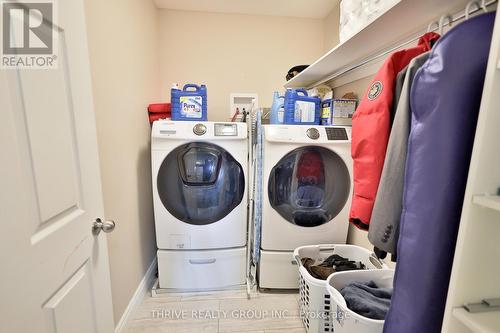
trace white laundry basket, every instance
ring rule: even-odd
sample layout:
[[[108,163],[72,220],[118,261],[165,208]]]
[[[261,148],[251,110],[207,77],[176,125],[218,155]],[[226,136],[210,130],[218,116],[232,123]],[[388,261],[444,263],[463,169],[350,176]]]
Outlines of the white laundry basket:
[[[331,302],[331,310],[330,312],[331,324],[335,333],[383,333],[384,320],[377,320],[365,317],[356,313],[348,308],[344,297],[340,294],[340,290],[345,286],[353,282],[365,282],[374,281],[379,287],[388,288],[393,286],[394,269],[382,269],[378,270],[348,271],[335,273],[329,276],[327,280],[327,287]]]
[[[378,259],[374,253],[360,246],[340,244],[321,244],[317,245],[303,246],[295,249],[294,253],[294,257],[299,267],[299,297],[300,313],[302,321],[308,333],[317,333],[334,332],[330,318],[332,307],[329,292],[328,294],[326,281],[314,278],[302,265],[301,259],[306,257],[318,260],[323,260],[335,253],[336,254],[354,261],[360,261],[365,265],[368,270],[388,268],[385,264]]]

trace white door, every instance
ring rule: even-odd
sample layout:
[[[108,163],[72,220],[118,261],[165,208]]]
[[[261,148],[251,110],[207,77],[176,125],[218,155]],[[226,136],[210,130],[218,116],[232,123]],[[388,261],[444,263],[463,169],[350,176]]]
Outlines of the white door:
[[[75,333],[110,332],[114,331],[106,240],[105,234],[93,235],[92,228],[94,219],[103,217],[103,208],[89,65],[83,5],[82,0],[59,0],[59,26],[53,28],[59,39],[59,68],[55,70],[0,70],[0,215],[1,219],[0,244],[0,332],[22,333],[49,332]]]

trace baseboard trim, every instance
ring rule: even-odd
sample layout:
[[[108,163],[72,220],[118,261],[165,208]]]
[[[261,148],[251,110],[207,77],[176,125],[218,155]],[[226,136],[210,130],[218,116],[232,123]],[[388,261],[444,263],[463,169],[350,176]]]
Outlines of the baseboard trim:
[[[157,265],[157,261],[155,257],[146,272],[143,278],[139,284],[134,294],[131,299],[118,323],[115,328],[115,333],[121,333],[125,328],[127,323],[137,309],[140,305],[145,295],[150,291],[153,284],[156,278]]]

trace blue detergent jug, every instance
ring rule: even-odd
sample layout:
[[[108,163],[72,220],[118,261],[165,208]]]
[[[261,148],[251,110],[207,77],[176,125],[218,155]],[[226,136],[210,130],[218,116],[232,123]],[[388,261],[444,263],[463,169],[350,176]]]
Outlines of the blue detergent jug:
[[[284,122],[284,96],[279,96],[279,92],[275,91],[273,95],[273,102],[271,107],[270,122],[272,124],[283,124]]]
[[[285,124],[302,124],[319,125],[320,121],[320,107],[321,101],[319,97],[308,96],[306,89],[299,89],[295,90],[291,89],[287,89],[284,101],[285,117]]]
[[[194,120],[203,121],[207,121],[207,90],[205,85],[199,86],[195,84],[185,84],[182,90],[179,89],[174,86],[171,90],[172,115],[171,116],[172,120],[196,121]]]

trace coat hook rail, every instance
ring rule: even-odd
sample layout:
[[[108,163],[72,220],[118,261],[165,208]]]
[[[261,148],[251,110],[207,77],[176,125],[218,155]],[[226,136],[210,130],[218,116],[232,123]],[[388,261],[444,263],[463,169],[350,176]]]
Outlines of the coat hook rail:
[[[498,2],[498,0],[491,0],[489,1],[483,0],[481,1],[471,1],[464,10],[454,15],[443,15],[440,20],[442,21],[440,25],[438,22],[431,22],[425,30],[428,32],[442,31],[444,23],[450,25],[467,18],[471,15],[479,11],[486,11],[488,7],[489,7]],[[330,75],[324,79],[315,83],[307,88],[312,88],[336,79],[349,73],[374,61],[384,57],[404,47],[417,41],[421,37],[421,33],[417,36],[413,37],[399,44],[367,58],[355,64],[340,70]],[[471,4],[475,4],[478,3],[473,10]]]

